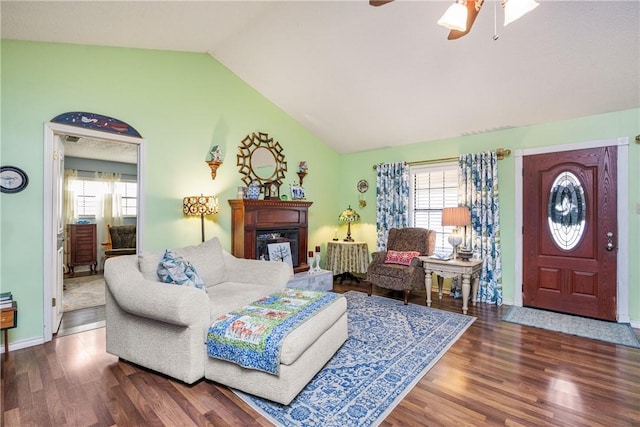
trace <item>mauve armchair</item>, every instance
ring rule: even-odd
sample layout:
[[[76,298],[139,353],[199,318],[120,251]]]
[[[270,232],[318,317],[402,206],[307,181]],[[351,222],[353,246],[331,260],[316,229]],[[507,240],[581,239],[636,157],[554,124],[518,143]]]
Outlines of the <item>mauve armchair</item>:
[[[367,272],[367,280],[371,283],[368,295],[372,294],[373,286],[404,292],[404,304],[407,304],[411,291],[425,291],[425,273],[421,261],[416,257],[406,259],[409,265],[385,262],[389,251],[404,252],[418,252],[420,256],[429,256],[435,252],[436,231],[423,228],[391,228],[388,233],[387,252],[372,252],[372,259]]]

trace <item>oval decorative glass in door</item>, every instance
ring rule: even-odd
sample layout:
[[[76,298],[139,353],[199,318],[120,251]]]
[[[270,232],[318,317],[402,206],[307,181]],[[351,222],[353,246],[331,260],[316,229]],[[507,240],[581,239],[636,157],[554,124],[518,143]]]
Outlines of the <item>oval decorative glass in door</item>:
[[[554,181],[551,187],[547,210],[549,230],[555,244],[562,250],[570,250],[576,247],[584,233],[585,229],[586,207],[584,190],[577,176],[569,171],[564,171],[559,174]]]

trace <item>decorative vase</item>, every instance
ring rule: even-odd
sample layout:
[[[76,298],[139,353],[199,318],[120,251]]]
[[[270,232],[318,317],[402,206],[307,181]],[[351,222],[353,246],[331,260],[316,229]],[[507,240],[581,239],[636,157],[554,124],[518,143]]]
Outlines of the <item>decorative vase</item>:
[[[255,200],[259,199],[260,193],[260,185],[257,181],[253,181],[249,186],[247,190],[247,198],[250,199]]]

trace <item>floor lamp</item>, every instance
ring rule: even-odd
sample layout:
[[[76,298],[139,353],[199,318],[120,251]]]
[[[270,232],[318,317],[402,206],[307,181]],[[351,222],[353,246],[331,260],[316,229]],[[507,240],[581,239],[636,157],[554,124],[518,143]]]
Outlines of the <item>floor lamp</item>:
[[[204,221],[204,216],[214,214],[218,212],[218,201],[216,196],[205,196],[202,195],[198,196],[188,196],[183,198],[183,214],[193,216],[199,215],[201,219],[201,226],[202,242],[205,242]]]

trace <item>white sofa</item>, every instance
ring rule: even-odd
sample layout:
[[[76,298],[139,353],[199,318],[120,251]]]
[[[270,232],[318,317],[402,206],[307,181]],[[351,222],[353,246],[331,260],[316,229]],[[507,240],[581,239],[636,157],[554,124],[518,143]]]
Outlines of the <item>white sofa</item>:
[[[198,245],[174,250],[176,254],[191,262],[205,283],[207,292],[192,287],[173,285],[159,282],[156,271],[163,252],[152,252],[112,258],[105,263],[104,272],[106,284],[106,351],[126,360],[190,384],[203,377],[287,405],[347,339],[346,299],[341,297],[290,333],[282,343],[280,376],[276,376],[258,371],[252,371],[227,362],[208,357],[205,344],[207,331],[211,323],[218,315],[237,309],[286,286],[292,271],[285,263],[239,259],[222,250],[219,240],[215,238]]]

